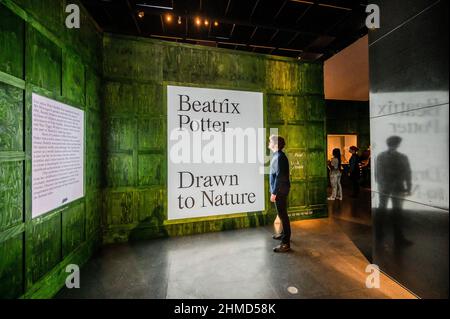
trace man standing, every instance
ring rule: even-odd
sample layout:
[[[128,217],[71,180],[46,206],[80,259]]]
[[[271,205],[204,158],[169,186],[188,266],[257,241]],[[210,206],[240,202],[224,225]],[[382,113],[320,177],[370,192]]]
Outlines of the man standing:
[[[358,197],[360,188],[359,184],[360,178],[360,159],[357,153],[359,149],[355,146],[351,146],[349,150],[349,151],[352,155],[349,161],[349,175],[352,182],[352,189],[353,191],[351,197],[355,198]]]
[[[273,238],[281,240],[281,244],[274,248],[274,252],[286,252],[290,250],[290,243],[291,231],[289,217],[287,211],[287,199],[290,188],[289,171],[289,162],[287,157],[283,151],[282,151],[285,146],[285,141],[283,137],[275,135],[269,137],[269,144],[268,148],[274,153],[270,165],[270,186],[271,196],[270,200],[275,203],[278,215],[281,221],[283,230],[282,230],[281,234],[274,235]]]

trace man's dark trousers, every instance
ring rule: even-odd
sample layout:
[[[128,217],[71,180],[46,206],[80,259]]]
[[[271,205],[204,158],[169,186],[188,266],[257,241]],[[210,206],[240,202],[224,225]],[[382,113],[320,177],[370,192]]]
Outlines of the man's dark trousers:
[[[287,195],[282,194],[278,194],[276,197],[275,203],[278,214],[278,216],[280,219],[282,223],[283,230],[281,234],[282,235],[281,240],[282,244],[285,244],[290,245],[291,231],[289,217],[287,211]]]

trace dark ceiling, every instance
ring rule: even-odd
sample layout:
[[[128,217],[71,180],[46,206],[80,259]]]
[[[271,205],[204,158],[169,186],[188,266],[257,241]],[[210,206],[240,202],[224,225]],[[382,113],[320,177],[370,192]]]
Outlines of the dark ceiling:
[[[81,0],[102,29],[107,32],[147,37],[179,42],[204,45],[260,53],[300,58],[307,61],[325,60],[349,45],[367,33],[365,6],[368,1],[358,0],[323,0],[317,1],[287,0],[89,0]]]

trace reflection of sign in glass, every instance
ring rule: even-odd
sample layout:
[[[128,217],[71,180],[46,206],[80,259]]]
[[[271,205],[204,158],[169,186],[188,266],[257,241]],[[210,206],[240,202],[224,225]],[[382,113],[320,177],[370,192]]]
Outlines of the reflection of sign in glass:
[[[84,111],[33,93],[32,98],[32,214],[33,218],[41,215],[54,209],[84,196]]]
[[[448,160],[449,156],[448,151],[448,92],[440,91],[430,91],[428,92],[381,93],[371,94],[371,137],[374,162],[378,167],[378,172],[382,170],[388,172],[392,170],[391,176],[396,176],[401,169],[391,166],[399,165],[407,160],[390,161],[388,165],[379,162],[380,156],[388,154],[390,148],[390,153],[395,151],[387,144],[392,137],[399,137],[400,141],[395,149],[396,158],[407,158],[410,166],[411,174],[411,193],[397,194],[411,201],[425,204],[423,210],[427,205],[442,208],[448,208],[449,199],[448,194],[449,179]],[[379,179],[377,175],[373,175],[373,180],[377,181],[372,187],[373,191],[383,192],[386,187]],[[404,209],[410,204],[405,202]],[[375,208],[380,203],[374,203]]]

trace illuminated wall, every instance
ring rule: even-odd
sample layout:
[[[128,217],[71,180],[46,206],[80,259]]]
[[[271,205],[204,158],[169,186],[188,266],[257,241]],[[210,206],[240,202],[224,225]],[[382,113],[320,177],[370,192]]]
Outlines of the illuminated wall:
[[[379,265],[381,269],[421,297],[426,298],[448,298],[449,251],[448,222],[449,205],[448,126],[449,105],[448,97],[448,1],[410,1],[408,5],[386,0],[377,0],[381,10],[381,29],[369,33],[370,81],[371,85],[370,100],[370,116],[372,155],[372,211],[374,230],[374,244],[373,253],[374,263]]]
[[[264,92],[265,123],[267,127],[278,128],[281,135],[287,138],[287,154],[291,160],[292,186],[289,203],[292,219],[326,216],[326,174],[325,109],[323,93],[323,73],[321,64],[300,63],[296,60],[225,50],[136,38],[104,35],[104,104],[106,128],[105,134],[106,154],[106,181],[104,215],[104,242],[124,241],[130,239],[190,234],[255,226],[273,222],[275,211],[267,195],[266,210],[262,213],[247,213],[229,218],[221,217],[185,220],[178,222],[167,222],[166,175],[167,168],[166,129],[166,107],[163,87],[168,84],[211,88],[234,89]],[[266,189],[268,194],[268,184],[266,180]]]
[[[63,15],[66,1],[41,0],[37,1],[19,0],[0,0],[0,298],[33,297],[51,297],[62,286],[66,277],[65,266],[70,263],[81,264],[89,258],[93,250],[101,241],[100,225],[101,209],[101,121],[100,106],[101,66],[101,35],[86,14],[82,14],[81,30],[70,30],[65,28]],[[85,173],[85,197],[35,219],[31,219],[31,96],[32,92],[84,109],[86,118]]]

